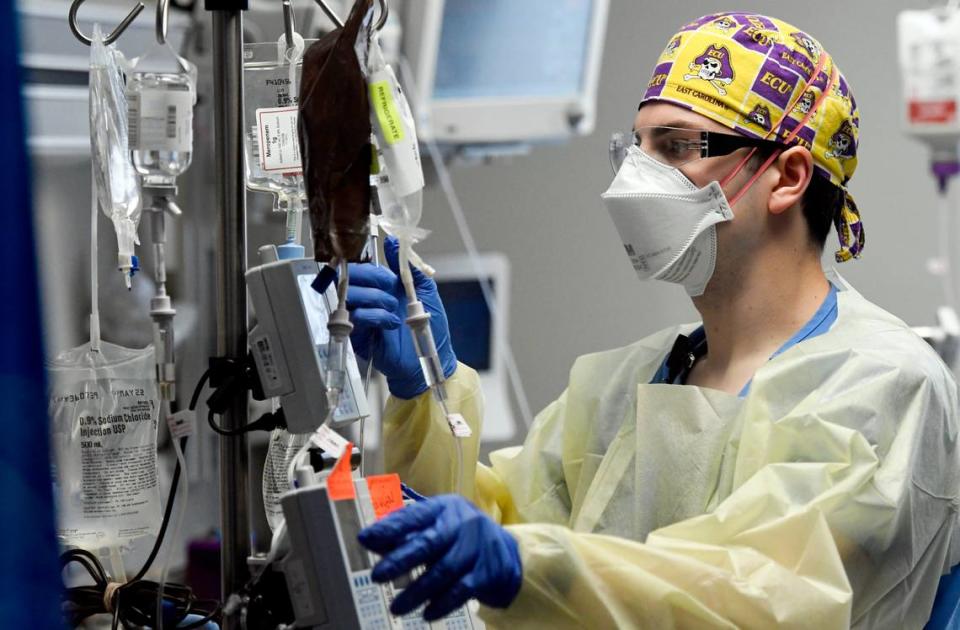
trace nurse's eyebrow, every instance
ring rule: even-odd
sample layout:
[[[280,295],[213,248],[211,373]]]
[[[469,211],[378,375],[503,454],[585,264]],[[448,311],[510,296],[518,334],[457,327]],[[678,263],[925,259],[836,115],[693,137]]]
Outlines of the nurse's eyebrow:
[[[688,129],[699,129],[696,125],[688,121],[684,120],[675,120],[662,126],[677,128]]]
[[[678,120],[662,125],[650,126],[652,132],[652,136],[655,137],[661,136],[670,133],[672,129],[677,129],[694,130],[697,128],[685,121]]]

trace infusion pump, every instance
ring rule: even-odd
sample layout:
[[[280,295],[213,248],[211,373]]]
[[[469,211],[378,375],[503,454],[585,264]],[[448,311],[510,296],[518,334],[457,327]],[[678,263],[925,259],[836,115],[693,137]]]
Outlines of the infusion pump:
[[[328,413],[325,366],[329,336],[326,323],[337,304],[337,295],[332,285],[321,292],[314,290],[314,283],[323,265],[310,259],[277,260],[275,248],[270,252],[268,247],[261,250],[262,265],[250,269],[246,275],[247,285],[257,322],[249,336],[249,342],[265,396],[279,398],[289,433],[311,433],[323,423]],[[348,341],[347,377],[337,409],[332,413],[331,426],[343,427],[370,414],[354,352]]]
[[[376,558],[356,540],[360,530],[377,519],[367,478],[353,478],[354,497],[333,499],[326,484],[318,483],[287,492],[281,500],[290,542],[290,551],[282,566],[296,618],[296,627],[320,630],[482,630],[484,625],[466,605],[442,619],[431,623],[423,619],[421,609],[400,618],[394,617],[389,613],[389,606],[395,596],[412,581],[411,575],[384,585],[373,582],[370,575]]]

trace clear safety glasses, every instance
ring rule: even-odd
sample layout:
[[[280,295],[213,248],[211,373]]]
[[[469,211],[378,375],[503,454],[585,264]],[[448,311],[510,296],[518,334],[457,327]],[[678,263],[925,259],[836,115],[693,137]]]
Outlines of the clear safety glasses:
[[[698,159],[728,155],[741,148],[756,148],[769,150],[784,149],[784,145],[774,141],[751,138],[745,136],[694,129],[662,126],[645,126],[626,132],[617,132],[612,135],[609,146],[609,157],[614,173],[618,172],[627,155],[628,147],[637,146],[650,157],[664,164],[676,168]]]

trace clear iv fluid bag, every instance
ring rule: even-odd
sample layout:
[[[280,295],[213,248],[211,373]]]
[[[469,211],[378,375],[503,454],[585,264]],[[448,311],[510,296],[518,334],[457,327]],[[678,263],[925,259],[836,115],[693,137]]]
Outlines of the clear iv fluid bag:
[[[419,227],[422,211],[422,194],[424,180],[414,119],[407,100],[391,67],[386,64],[377,37],[370,39],[369,53],[365,70],[368,82],[371,108],[371,118],[380,164],[386,177],[383,185],[378,187],[383,215],[379,221],[388,232],[404,240],[415,242],[424,237],[427,232]]]
[[[300,208],[300,201],[305,194],[298,134],[298,85],[303,62],[298,62],[295,69],[296,82],[291,81],[290,66],[282,57],[283,47],[274,42],[244,44],[244,139],[247,188],[254,191],[271,193],[277,196],[276,211]],[[316,40],[305,40],[305,47],[310,45]]]
[[[187,170],[192,160],[192,138],[193,107],[196,101],[196,67],[180,57],[167,45],[158,45],[136,60],[128,79],[127,90],[129,129],[129,148],[134,166],[146,186],[173,186],[178,176]]]

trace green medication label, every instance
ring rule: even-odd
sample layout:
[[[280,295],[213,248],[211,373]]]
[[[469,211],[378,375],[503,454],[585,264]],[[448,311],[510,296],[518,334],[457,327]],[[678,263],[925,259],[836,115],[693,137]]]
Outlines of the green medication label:
[[[387,81],[382,81],[369,84],[370,96],[373,103],[377,118],[383,131],[384,138],[388,144],[392,145],[404,140],[404,132],[391,87]]]

